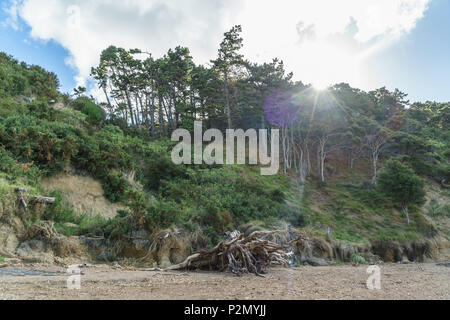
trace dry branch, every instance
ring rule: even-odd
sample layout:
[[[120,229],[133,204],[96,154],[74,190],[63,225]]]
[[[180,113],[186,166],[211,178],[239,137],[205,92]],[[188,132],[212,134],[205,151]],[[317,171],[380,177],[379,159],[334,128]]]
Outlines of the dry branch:
[[[251,273],[263,277],[266,268],[272,263],[277,263],[286,267],[289,266],[292,253],[286,252],[287,249],[303,238],[301,237],[284,244],[278,244],[264,239],[263,238],[281,231],[258,231],[254,232],[247,237],[245,237],[237,231],[231,233],[227,233],[226,238],[211,250],[202,250],[190,256],[182,263],[170,267],[165,270],[196,269],[201,269],[207,267],[214,270],[223,271],[227,270],[237,275],[245,273]]]
[[[53,197],[33,196],[26,196],[27,200],[32,203],[52,204],[57,200]],[[28,206],[24,198],[26,193],[28,192],[27,189],[19,188],[15,188],[15,191],[18,195],[18,200],[22,205],[26,210]]]
[[[53,204],[56,200],[55,198],[51,197],[33,196],[28,196],[28,200],[33,203],[38,203]]]

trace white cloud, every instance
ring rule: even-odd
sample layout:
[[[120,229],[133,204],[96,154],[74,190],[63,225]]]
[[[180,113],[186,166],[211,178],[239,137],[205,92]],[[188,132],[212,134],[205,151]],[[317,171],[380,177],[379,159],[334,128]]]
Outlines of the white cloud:
[[[7,17],[1,24],[5,27],[10,27],[14,29],[14,30],[18,30],[19,29],[18,18],[19,1],[17,0],[11,0],[9,4],[3,7],[2,8],[5,13],[6,13]]]
[[[362,86],[364,75],[360,73],[360,66],[364,59],[411,31],[423,16],[430,0],[317,0],[313,1],[303,0],[292,1],[282,0],[275,2],[268,0],[258,1],[258,5],[248,0],[245,9],[240,12],[237,19],[243,23],[246,54],[253,59],[262,61],[274,56],[282,58],[298,79],[321,86],[343,81],[348,82],[356,86]]]
[[[248,58],[263,62],[277,56],[284,60],[288,69],[293,70],[298,79],[319,84],[347,81],[358,86],[359,79],[358,66],[365,57],[412,30],[423,15],[430,0],[277,0],[169,0],[48,0],[44,2],[37,0],[13,0],[9,9],[10,21],[17,21],[18,14],[31,28],[31,36],[36,39],[57,41],[71,53],[65,62],[77,71],[77,84],[83,84],[89,76],[90,68],[98,63],[100,52],[111,44],[128,48],[140,48],[151,52],[157,57],[162,55],[170,48],[179,45],[187,46],[198,63],[205,63],[214,58],[223,33],[234,24],[243,24],[245,46],[244,52]]]

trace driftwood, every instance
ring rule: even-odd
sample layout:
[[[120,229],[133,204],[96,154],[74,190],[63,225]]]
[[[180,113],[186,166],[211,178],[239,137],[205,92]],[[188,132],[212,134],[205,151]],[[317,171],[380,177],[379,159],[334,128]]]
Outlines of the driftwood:
[[[263,274],[268,266],[272,263],[278,263],[288,268],[292,252],[286,252],[287,249],[303,238],[301,237],[282,245],[263,239],[267,236],[275,233],[279,231],[258,231],[254,232],[247,237],[236,231],[232,233],[227,233],[225,240],[221,241],[217,246],[210,250],[202,250],[190,256],[182,263],[167,268],[164,270],[198,269],[208,268],[220,271],[230,271],[236,275],[240,275],[244,273],[252,273],[258,276],[264,277]]]
[[[38,203],[53,204],[56,200],[55,198],[51,197],[33,196],[27,196],[28,200],[33,203]]]
[[[53,204],[56,200],[56,199],[52,197],[34,196],[26,196],[27,200],[32,203],[34,203]],[[28,193],[27,189],[19,188],[15,188],[15,192],[18,193],[18,200],[22,205],[26,210],[28,206],[24,198],[24,194]]]

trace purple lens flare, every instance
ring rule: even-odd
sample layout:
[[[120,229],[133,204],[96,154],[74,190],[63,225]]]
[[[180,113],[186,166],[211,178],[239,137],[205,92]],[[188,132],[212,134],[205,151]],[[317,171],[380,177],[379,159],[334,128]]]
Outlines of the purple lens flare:
[[[296,119],[299,111],[299,107],[294,103],[292,95],[290,93],[281,91],[275,91],[270,94],[266,99],[264,105],[264,111],[267,121],[271,124],[281,128],[285,127],[293,123]]]

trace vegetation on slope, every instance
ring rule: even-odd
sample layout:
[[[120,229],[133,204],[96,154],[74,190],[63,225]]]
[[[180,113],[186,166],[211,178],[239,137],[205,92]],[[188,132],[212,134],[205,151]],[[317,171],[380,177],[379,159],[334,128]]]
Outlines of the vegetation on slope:
[[[14,186],[25,187],[39,194],[41,179],[72,167],[101,181],[106,199],[126,205],[129,209],[108,220],[99,216],[77,215],[55,190],[56,203],[33,217],[33,221],[41,219],[54,221],[59,231],[68,234],[99,234],[118,239],[134,229],[158,230],[178,225],[192,232],[203,230],[210,246],[217,242],[221,233],[249,222],[271,225],[283,220],[297,227],[305,227],[325,237],[329,226],[334,239],[359,243],[374,238],[388,238],[402,240],[434,235],[437,231],[422,211],[432,216],[448,214],[448,193],[442,188],[443,197],[429,204],[429,209],[422,210],[418,196],[407,203],[411,220],[409,226],[399,210],[406,205],[386,193],[385,187],[377,185],[378,171],[388,159],[394,159],[403,166],[421,191],[420,179],[448,184],[450,176],[450,158],[449,104],[428,102],[409,105],[405,94],[383,88],[368,93],[340,83],[321,93],[292,79],[292,74],[286,74],[282,61],[260,65],[245,61],[238,51],[243,46],[239,28],[233,28],[221,44],[218,57],[210,68],[195,65],[186,48],[176,48],[160,59],[138,60],[139,51],[110,47],[103,52],[100,65],[92,71],[109,102],[99,105],[85,94],[85,88],[78,88],[73,96],[58,94],[58,81],[55,75],[35,66],[29,66],[0,53],[0,194],[12,196]],[[232,123],[233,127],[250,128],[281,128],[282,155],[284,174],[261,177],[257,166],[221,165],[176,166],[170,159],[170,133],[177,128],[192,128],[193,120],[203,120],[205,128],[225,129]],[[399,183],[385,175],[383,186]],[[55,102],[62,103],[62,108],[55,108]]]

